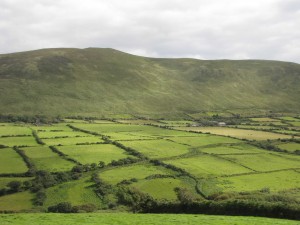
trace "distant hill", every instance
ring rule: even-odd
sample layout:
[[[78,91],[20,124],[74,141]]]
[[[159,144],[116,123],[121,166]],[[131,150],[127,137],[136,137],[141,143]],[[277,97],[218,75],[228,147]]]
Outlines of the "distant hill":
[[[138,115],[153,114],[171,114],[233,109],[248,110],[257,109],[279,111],[300,112],[300,65],[295,63],[258,60],[244,60],[240,61],[226,60],[167,59],[149,58],[136,56],[111,49],[87,48],[89,49],[47,49],[18,53],[0,55],[0,114],[34,115],[39,114],[55,116],[57,115],[66,116],[78,115],[91,116],[126,113]]]

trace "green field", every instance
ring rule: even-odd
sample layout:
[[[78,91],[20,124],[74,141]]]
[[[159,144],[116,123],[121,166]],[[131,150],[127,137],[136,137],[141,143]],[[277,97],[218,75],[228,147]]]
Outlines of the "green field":
[[[0,137],[0,141],[8,139],[12,140],[9,145],[14,146],[14,140],[24,143],[24,139],[30,138],[34,145],[30,147],[19,147],[34,165],[30,170],[44,170],[50,172],[57,180],[42,190],[47,196],[43,206],[33,205],[35,194],[30,193],[28,187],[23,185],[20,193],[10,194],[6,185],[11,181],[18,180],[22,182],[29,179],[35,184],[39,173],[26,178],[20,178],[18,174],[27,172],[28,168],[20,155],[10,147],[0,149],[0,188],[6,188],[6,192],[2,191],[5,196],[0,197],[0,210],[20,211],[25,210],[42,211],[53,205],[63,202],[69,202],[73,205],[93,204],[101,211],[109,209],[117,212],[124,211],[134,211],[132,207],[118,201],[121,192],[127,197],[126,187],[139,193],[147,194],[159,202],[179,203],[179,199],[174,189],[178,187],[187,192],[180,192],[193,201],[212,201],[213,196],[229,196],[229,200],[234,201],[240,199],[257,201],[259,205],[267,202],[287,204],[288,199],[300,200],[300,156],[293,153],[299,146],[293,139],[287,140],[257,141],[253,144],[257,145],[261,144],[262,148],[257,147],[246,141],[238,139],[246,136],[261,140],[281,134],[252,130],[248,130],[223,127],[183,127],[186,121],[180,120],[160,120],[166,124],[176,125],[178,130],[139,124],[138,120],[131,120],[136,124],[122,124],[101,120],[97,123],[80,121],[72,121],[72,126],[101,134],[95,135],[80,131],[74,131],[65,123],[43,126],[28,125],[34,129],[45,144],[41,145],[37,143],[33,136],[23,137]],[[226,130],[234,137],[227,137],[214,134],[188,132],[184,129],[203,129]],[[110,164],[113,160],[117,161],[126,158],[137,158],[130,152],[130,148],[148,157],[147,159],[141,157],[138,162],[132,162],[128,160]],[[289,152],[275,152],[263,148],[265,144],[270,144],[289,151]],[[3,124],[2,128],[6,126],[23,133],[25,125],[15,125]],[[85,167],[81,170],[72,170],[76,164],[64,158],[74,159]],[[92,173],[98,174],[103,183],[94,184],[91,180]],[[52,145],[64,155],[57,154],[48,147]],[[117,147],[117,143],[123,144],[127,150]],[[101,161],[105,163],[105,167],[98,165]],[[17,177],[6,177],[10,173]],[[271,194],[276,194],[276,198],[271,198]],[[88,166],[93,163],[99,166]],[[101,135],[105,135],[105,143]],[[16,199],[20,198],[20,204]]]
[[[18,181],[22,182],[31,180],[33,178],[25,177],[0,177],[0,189],[7,187],[7,184],[12,181]]]
[[[74,137],[60,138],[42,139],[42,140],[45,144],[50,146],[53,145],[68,145],[85,144],[101,143],[104,141],[99,137],[91,136],[89,137]]]
[[[217,180],[218,185],[217,186],[221,188],[223,192],[231,192],[252,191],[261,190],[267,188],[272,192],[277,192],[279,191],[291,189],[295,187],[300,187],[300,173],[292,170],[287,171],[283,171],[268,173],[264,173],[245,175],[236,176],[225,178],[221,178]]]
[[[295,152],[293,151],[299,150],[300,152],[300,145],[299,143],[295,143],[291,142],[290,143],[286,143],[277,145],[277,147],[279,147],[281,149],[286,150],[290,152]]]
[[[279,117],[279,119],[287,121],[299,121],[299,119],[293,117],[287,116],[283,117]]]
[[[28,169],[25,163],[21,157],[17,153],[17,152],[10,148],[3,148],[5,149],[0,149],[0,155],[1,153],[0,162],[0,174],[20,173],[23,173],[27,172]]]
[[[166,200],[172,201],[176,201],[177,197],[176,193],[174,189],[178,187],[182,188],[186,188],[190,190],[196,197],[195,189],[189,184],[188,184],[177,178],[158,178],[156,179],[148,179],[142,180],[136,183],[131,184],[131,185],[139,190],[148,194],[154,198],[154,199],[161,200],[165,199]]]
[[[52,138],[69,137],[85,137],[90,136],[92,135],[81,132],[69,131],[70,132],[66,131],[54,132],[48,131],[44,131],[46,132],[39,132],[38,134],[39,138]]]
[[[27,136],[25,137],[1,137],[0,140],[0,144],[3,145],[10,147],[17,146],[36,146],[38,145],[36,141],[33,136]]]
[[[34,198],[34,194],[31,193],[27,191],[28,192],[21,192],[13,194],[11,194],[3,196],[0,197],[0,211],[6,211],[4,210],[11,211],[9,210],[14,211],[29,210],[33,208],[32,199]],[[0,221],[1,225],[3,225],[3,224],[0,218]]]
[[[113,145],[109,144],[98,144],[96,145],[79,145],[61,146],[57,147],[59,151],[63,152],[66,155],[70,157],[83,164],[89,164],[94,163],[98,164],[101,160],[107,164],[111,162],[113,160],[118,160],[123,158],[127,158],[129,155],[123,150]]]
[[[209,155],[199,155],[201,156],[197,156],[189,158],[181,158],[173,160],[168,160],[163,162],[174,165],[185,170],[189,173],[197,177],[217,176],[222,175],[229,175],[233,174],[248,173],[253,171],[237,164],[231,162],[218,157],[216,157]]]
[[[11,125],[0,123],[0,137],[3,136],[7,136],[24,135],[31,135],[32,133],[32,132],[29,128],[22,126],[15,125]]]
[[[30,159],[34,164],[38,170],[44,170],[52,172],[64,171],[68,171],[72,169],[71,168],[75,166],[75,164],[62,158],[57,154],[52,151],[49,147],[43,146],[39,146],[37,147],[29,147],[23,148],[21,149],[25,151],[25,153]]]
[[[221,156],[222,158],[230,160],[237,163],[248,167],[256,171],[270,171],[286,169],[295,168],[300,168],[300,160],[295,157],[292,159],[290,159],[286,157],[281,157],[280,155],[270,154],[269,154],[265,153],[267,154],[246,155],[233,155]]]
[[[289,135],[267,132],[263,131],[251,130],[240,129],[224,127],[191,127],[179,128],[181,127],[177,128],[177,129],[194,131],[207,133],[206,132],[218,135],[229,136],[241,139],[258,140],[279,139],[289,139],[293,137]]]
[[[153,225],[157,224],[162,225],[193,225],[197,224],[202,225],[264,225],[299,225],[299,221],[254,217],[232,216],[197,215],[189,214],[186,215],[182,214],[142,214],[120,213],[104,213],[82,214],[39,214],[37,213],[33,214],[27,213],[29,214],[0,214],[0,220],[2,225],[29,225],[27,224],[36,225],[40,224],[49,225],[57,225],[60,221],[64,221],[64,224],[80,225],[84,224],[99,225]]]
[[[124,142],[120,142],[127,147],[133,148],[135,150],[150,158],[163,158],[181,155],[189,152],[189,148],[188,146],[176,143],[166,140],[145,140],[141,141],[132,141]]]
[[[199,147],[209,145],[221,144],[226,143],[241,143],[241,141],[236,139],[225,137],[214,135],[202,134],[197,135],[199,136],[191,137],[171,137],[167,139],[174,141],[178,143],[189,145],[193,147]]]
[[[143,126],[136,125],[118,124],[74,124],[75,127],[85,130],[99,133],[100,134],[106,133],[121,132],[128,132],[139,131],[141,130]]]
[[[46,192],[47,198],[45,202],[44,207],[48,207],[54,205],[55,205],[61,202],[69,202],[73,205],[93,204],[99,207],[102,205],[101,201],[97,196],[93,190],[92,186],[94,183],[90,181],[90,177],[86,177],[88,178],[83,178],[79,180],[64,183],[47,189]]]
[[[152,175],[158,174],[165,175],[169,175],[170,173],[169,171],[163,168],[146,164],[136,164],[138,165],[134,165],[128,166],[115,168],[107,170],[104,171],[99,173],[100,178],[101,178],[105,181],[112,184],[116,184],[124,180],[129,180],[133,178],[140,179],[144,179],[149,176]]]
[[[260,118],[249,118],[253,121],[258,122],[279,122],[279,120],[278,119],[262,117]]]
[[[62,123],[58,123],[60,124],[51,125],[35,126],[31,126],[30,128],[38,132],[69,132],[73,131],[70,127],[66,126],[68,124]]]
[[[264,153],[265,151],[256,147],[246,144],[242,144],[234,145],[230,144],[232,145],[223,145],[215,147],[211,147],[201,148],[200,151],[205,153],[212,154],[222,155],[225,154],[243,154],[260,153]]]
[[[300,127],[300,121],[296,121],[298,122],[289,122],[290,125],[291,123],[291,125],[296,127]]]

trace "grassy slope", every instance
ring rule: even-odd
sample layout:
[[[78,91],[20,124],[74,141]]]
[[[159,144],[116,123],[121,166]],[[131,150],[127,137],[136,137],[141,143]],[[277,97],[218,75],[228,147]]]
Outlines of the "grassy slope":
[[[179,225],[183,224],[188,225],[196,224],[217,225],[230,225],[234,224],[239,225],[275,225],[273,224],[282,225],[294,225],[299,224],[299,221],[286,220],[265,218],[253,217],[214,216],[206,215],[186,215],[164,214],[137,214],[115,213],[100,213],[98,214],[23,214],[4,214],[0,215],[0,220],[2,225],[8,225],[12,224],[17,225],[25,225],[30,224],[34,225],[39,224],[51,225],[56,224],[61,220],[65,224],[79,225],[84,224],[92,224],[96,225],[101,224],[110,225],[114,224],[125,225],[133,225],[137,224],[150,225],[154,224],[167,225]]]
[[[300,94],[299,84],[300,80],[300,64],[271,61],[259,61],[255,60],[241,61],[220,60],[208,61],[189,59],[154,59],[135,56],[110,49],[91,49],[48,49],[4,55],[0,55],[0,87],[1,91],[0,100],[1,104],[0,113],[25,114],[74,115],[89,115],[96,116],[122,113],[149,114],[180,113],[184,112],[191,113],[203,110],[241,109],[263,109],[279,111],[299,111],[300,105],[298,98]]]

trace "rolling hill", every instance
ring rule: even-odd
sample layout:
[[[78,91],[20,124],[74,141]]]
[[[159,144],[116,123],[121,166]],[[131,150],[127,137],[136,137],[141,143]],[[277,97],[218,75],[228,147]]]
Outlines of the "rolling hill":
[[[167,114],[196,113],[202,111],[229,110],[229,109],[250,110],[255,109],[291,112],[300,112],[300,64],[275,61],[253,60],[234,61],[230,60],[163,59],[140,57],[121,52],[113,49],[87,48],[89,49],[47,49],[18,53],[0,55],[0,114],[33,115],[41,114],[52,116],[72,116],[76,115],[100,117],[104,115],[125,113],[138,115],[153,114]]]

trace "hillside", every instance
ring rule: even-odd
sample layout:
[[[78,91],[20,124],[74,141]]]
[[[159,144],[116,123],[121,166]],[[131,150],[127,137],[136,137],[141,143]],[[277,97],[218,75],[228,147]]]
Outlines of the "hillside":
[[[64,116],[80,115],[97,116],[112,114],[128,113],[137,115],[154,114],[161,114],[196,113],[202,111],[237,109],[248,110],[256,109],[291,112],[299,112],[300,108],[300,64],[274,61],[248,60],[241,61],[223,60],[167,59],[159,59],[140,57],[128,54],[112,49],[103,49],[89,48],[87,49],[48,49],[26,52],[0,55],[0,100],[1,104],[0,113],[5,114],[33,115],[40,114],[55,116],[59,115]]]

